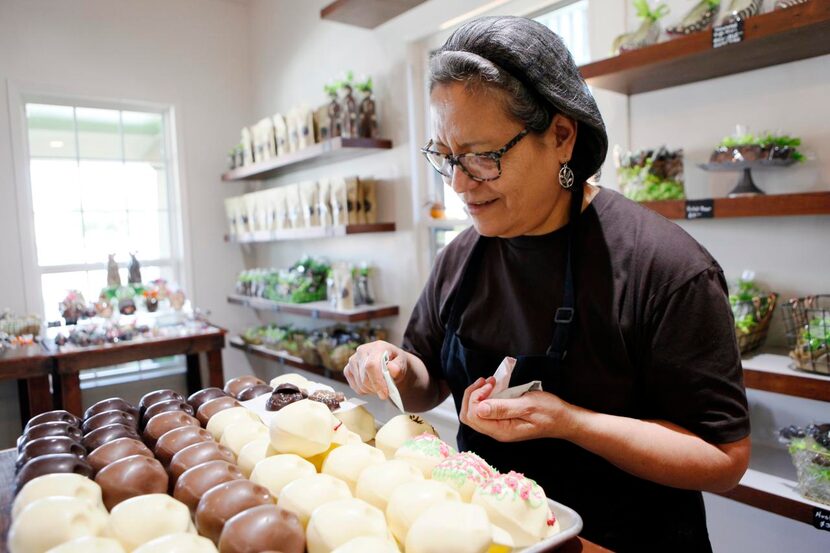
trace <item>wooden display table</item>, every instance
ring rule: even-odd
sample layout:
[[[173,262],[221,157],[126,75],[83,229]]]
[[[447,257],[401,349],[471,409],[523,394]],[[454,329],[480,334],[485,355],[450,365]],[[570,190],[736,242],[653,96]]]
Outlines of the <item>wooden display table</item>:
[[[17,453],[15,449],[0,450],[0,553],[7,553],[7,536],[10,523],[10,514],[14,489],[14,466]],[[597,545],[577,537],[556,549],[556,553],[608,553],[608,550]]]
[[[142,360],[184,354],[187,360],[187,385],[189,394],[207,386],[202,381],[200,369],[200,353],[206,353],[208,377],[208,386],[223,387],[224,381],[221,352],[225,344],[225,330],[213,326],[206,329],[184,329],[176,335],[159,337],[143,337],[123,343],[73,349],[61,349],[52,353],[55,405],[79,416],[83,414],[79,373],[83,370]]]
[[[53,409],[53,401],[50,389],[49,376],[53,367],[50,355],[38,344],[16,348],[0,352],[0,380],[17,380],[21,420],[23,424],[35,415]]]

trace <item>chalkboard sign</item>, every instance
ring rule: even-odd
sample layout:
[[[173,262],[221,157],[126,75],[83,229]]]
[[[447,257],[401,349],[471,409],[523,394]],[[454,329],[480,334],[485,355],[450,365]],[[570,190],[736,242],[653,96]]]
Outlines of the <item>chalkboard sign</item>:
[[[689,220],[705,218],[714,218],[714,199],[704,199],[702,200],[687,200],[685,204],[686,218]]]
[[[744,37],[744,20],[738,20],[736,21],[725,25],[713,27],[712,34],[712,47],[717,48],[741,42]]]
[[[826,510],[816,507],[814,507],[813,512],[813,524],[815,528],[830,531],[830,511]]]

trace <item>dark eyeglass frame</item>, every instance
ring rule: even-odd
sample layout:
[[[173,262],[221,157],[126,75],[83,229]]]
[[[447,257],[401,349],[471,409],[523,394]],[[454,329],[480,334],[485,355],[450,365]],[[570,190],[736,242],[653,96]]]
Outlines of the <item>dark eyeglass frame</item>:
[[[452,172],[448,175],[443,173],[441,168],[437,167],[429,156],[436,155],[445,159],[454,172],[454,166],[459,166],[464,173],[473,180],[477,182],[483,182],[492,181],[500,178],[502,173],[501,158],[512,148],[517,144],[530,132],[530,128],[524,128],[501,148],[494,151],[459,154],[446,154],[430,149],[434,142],[432,139],[423,147],[420,150],[430,164],[439,174],[448,179],[452,179]],[[462,158],[475,156],[493,159],[496,163],[498,171],[497,176],[490,178],[483,178],[472,175],[461,162]]]

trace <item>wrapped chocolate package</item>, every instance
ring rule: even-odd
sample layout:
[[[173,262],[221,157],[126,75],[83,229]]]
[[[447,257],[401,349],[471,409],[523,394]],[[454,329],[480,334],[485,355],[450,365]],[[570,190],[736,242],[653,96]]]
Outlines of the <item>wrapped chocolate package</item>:
[[[331,179],[330,184],[330,204],[332,216],[332,224],[335,226],[341,226],[349,224],[349,216],[347,192],[346,181],[341,177]]]
[[[331,188],[331,181],[327,178],[323,178],[318,181],[317,208],[317,215],[320,227],[329,227],[333,224],[330,204]]]
[[[287,215],[289,224],[289,228],[299,228],[303,227],[304,221],[302,214],[301,204],[299,188],[298,184],[291,184],[284,187],[283,188],[285,196]]]
[[[370,178],[360,178],[360,195],[364,222],[367,224],[374,224],[378,222],[377,209],[377,184],[376,179]]]
[[[345,179],[347,203],[347,220],[346,224],[352,225],[365,223],[365,218],[363,212],[363,208],[360,191],[360,180],[356,177],[349,177]]]
[[[300,123],[296,108],[290,110],[286,116],[286,122],[288,141],[288,151],[290,154],[299,150],[299,143]]]
[[[308,105],[304,104],[297,108],[298,128],[299,126],[298,137],[298,149],[304,149],[315,143],[314,128],[314,121],[313,112]]]
[[[328,104],[319,107],[314,113],[316,132],[316,142],[321,142],[330,138],[331,130],[330,132],[331,124],[328,112]]]
[[[301,211],[304,224],[305,227],[314,227],[319,226],[318,203],[319,203],[317,182],[313,181],[304,181],[299,184]]]
[[[252,132],[248,127],[244,127],[241,131],[241,136],[240,140],[243,148],[243,159],[244,165],[249,165],[254,163],[254,150]]]
[[[274,128],[275,138],[276,155],[281,156],[289,153],[287,126],[285,119],[281,114],[277,113],[272,118]]]
[[[284,188],[280,187],[271,190],[271,207],[274,213],[273,230],[282,230],[290,228],[290,221],[288,217],[288,213],[286,201],[286,192]]]

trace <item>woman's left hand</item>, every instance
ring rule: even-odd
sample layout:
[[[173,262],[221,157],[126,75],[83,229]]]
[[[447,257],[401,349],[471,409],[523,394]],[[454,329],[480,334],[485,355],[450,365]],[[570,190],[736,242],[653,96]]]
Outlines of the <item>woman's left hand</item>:
[[[465,392],[459,417],[460,421],[478,432],[489,436],[501,442],[511,442],[542,438],[564,438],[568,436],[572,425],[571,415],[573,407],[554,394],[538,391],[528,393],[516,399],[488,399],[494,388],[495,380],[491,377],[487,379],[481,378],[468,387]]]

